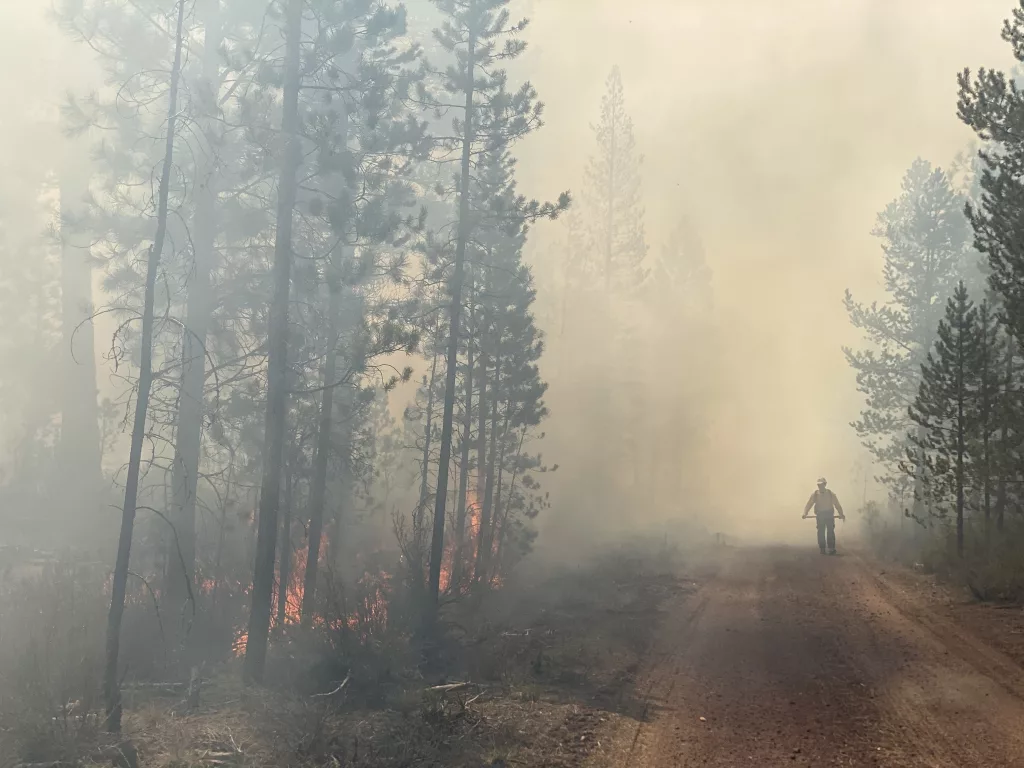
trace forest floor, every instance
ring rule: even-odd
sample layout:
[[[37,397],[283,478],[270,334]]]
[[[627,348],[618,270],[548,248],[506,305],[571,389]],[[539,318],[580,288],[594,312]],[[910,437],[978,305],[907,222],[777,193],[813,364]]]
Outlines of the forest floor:
[[[670,607],[699,590],[698,576],[686,568],[686,558],[660,541],[615,548],[583,564],[570,566],[532,565],[503,588],[490,594],[483,609],[453,605],[445,613],[457,636],[455,672],[444,678],[406,679],[403,688],[370,706],[350,689],[332,697],[288,695],[243,689],[235,666],[219,672],[203,685],[200,711],[182,715],[182,695],[136,700],[126,710],[124,732],[138,751],[138,766],[161,768],[266,768],[282,766],[330,766],[358,768],[522,766],[572,768],[609,755],[616,739],[628,738],[649,714],[647,693],[640,675]]]
[[[353,768],[532,766],[552,768],[780,765],[930,767],[1024,766],[1024,610],[980,604],[927,576],[852,553],[822,558],[813,548],[709,546],[697,556],[648,548],[623,549],[573,568],[536,568],[491,597],[487,609],[450,617],[462,627],[459,676],[444,680],[422,678],[372,708],[344,691],[333,697],[287,696],[243,689],[233,668],[206,683],[199,713],[178,715],[179,702],[159,699],[141,702],[126,714],[125,730],[139,750],[138,765],[162,768],[268,768],[272,766],[349,766]]]

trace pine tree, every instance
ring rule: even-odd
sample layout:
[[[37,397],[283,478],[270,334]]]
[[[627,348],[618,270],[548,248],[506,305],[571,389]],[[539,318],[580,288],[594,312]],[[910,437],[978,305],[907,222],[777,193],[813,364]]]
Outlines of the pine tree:
[[[975,351],[976,369],[974,373],[977,389],[973,410],[974,424],[971,451],[975,456],[973,484],[980,494],[986,537],[990,532],[994,486],[998,473],[999,462],[995,452],[998,446],[998,422],[999,404],[1003,382],[1003,373],[1000,369],[1001,350],[1004,346],[1001,327],[998,318],[987,301],[982,301],[978,307],[977,324],[977,345]]]
[[[186,17],[178,121],[184,127],[175,138],[175,168],[168,193],[175,213],[168,225],[168,245],[161,259],[161,285],[153,345],[156,376],[150,397],[150,429],[174,454],[159,450],[147,460],[147,493],[155,493],[162,478],[170,494],[170,504],[157,521],[164,546],[162,595],[174,617],[170,640],[176,651],[195,613],[197,505],[201,505],[201,479],[221,474],[209,461],[223,446],[210,445],[208,429],[218,423],[215,403],[235,397],[245,386],[231,366],[253,375],[243,308],[265,266],[260,249],[243,252],[239,241],[254,242],[253,221],[264,221],[247,202],[265,197],[244,192],[259,188],[265,172],[242,159],[252,152],[248,134],[228,126],[239,118],[226,75],[237,63],[220,48],[224,34],[240,42],[252,27],[252,13],[263,13],[246,3],[224,6],[217,0],[203,0]],[[153,213],[148,199],[136,191],[148,186],[152,168],[161,162],[164,117],[153,109],[166,89],[162,59],[173,24],[167,0],[119,4],[92,0],[61,4],[61,23],[101,55],[115,98],[103,94],[72,98],[65,112],[75,130],[99,125],[96,172],[82,225],[94,241],[93,254],[106,262],[105,292],[114,299],[104,310],[133,318],[142,312],[144,276],[138,273],[135,255],[145,244]],[[113,345],[138,360],[139,337],[124,325]],[[127,72],[138,72],[127,91],[118,87]]]
[[[148,252],[145,291],[146,296],[142,319],[140,368],[120,533],[112,582],[111,606],[108,620],[104,674],[104,693],[106,708],[106,730],[120,733],[122,709],[118,663],[121,627],[124,610],[135,517],[137,510],[143,444],[146,435],[148,402],[153,379],[152,352],[156,286],[161,256],[167,239],[168,202],[176,129],[177,103],[184,34],[185,0],[178,0],[177,21],[175,27],[173,61],[170,72],[165,151],[156,204],[157,214],[157,228]]]
[[[979,152],[981,171],[977,184],[980,189],[979,201],[967,210],[974,231],[974,246],[987,257],[990,285],[999,295],[1010,331],[1017,339],[1024,338],[1024,225],[1020,215],[1024,200],[1024,183],[1018,170],[1024,157],[1024,95],[1019,86],[1016,72],[1007,73],[982,67],[973,78],[969,68],[959,74],[958,114],[961,120],[975,131],[985,147]],[[1004,22],[1003,37],[1011,46],[1017,62],[1024,62],[1024,6],[1014,9],[1012,18]]]
[[[318,175],[314,181],[318,194],[309,201],[312,210],[322,210],[324,219],[315,230],[334,237],[333,247],[316,240],[316,246],[330,249],[317,285],[327,285],[326,345],[320,377],[321,393],[301,617],[308,626],[314,610],[320,547],[327,494],[327,469],[337,442],[351,445],[353,408],[358,380],[378,357],[398,351],[410,352],[418,344],[418,333],[406,321],[408,308],[403,302],[377,295],[385,287],[400,284],[405,264],[404,245],[423,225],[408,213],[416,199],[410,180],[416,162],[425,159],[430,147],[425,125],[407,108],[408,96],[422,78],[418,46],[398,44],[407,33],[404,9],[382,3],[348,6],[319,0],[314,5],[322,25],[348,31],[355,38],[346,44],[322,45],[313,50],[323,61],[316,69],[329,74],[307,106],[305,123],[313,127]],[[385,391],[412,373],[407,371],[380,385]],[[341,388],[340,419],[334,416],[336,388]]]
[[[591,455],[577,462],[587,479],[579,478],[594,496],[583,504],[614,509],[649,504],[650,485],[644,481],[646,446],[653,445],[647,418],[651,396],[643,362],[653,352],[646,333],[651,316],[641,291],[648,273],[641,172],[643,159],[637,151],[632,120],[627,113],[622,77],[616,66],[608,76],[597,122],[593,127],[595,149],[586,166],[579,208],[569,218],[566,273],[563,302],[564,326],[568,329],[560,340],[557,356],[564,369],[556,381],[573,396],[566,409],[581,423],[590,423],[592,413],[600,412],[607,437],[591,446]]]
[[[929,352],[922,367],[918,394],[908,410],[909,420],[921,428],[921,433],[911,433],[910,441],[916,450],[908,449],[908,460],[918,473],[924,470],[929,490],[940,504],[951,503],[955,512],[957,555],[963,556],[966,491],[974,465],[970,442],[977,429],[978,372],[981,368],[979,314],[962,281],[946,305],[945,317],[940,321],[933,353]]]
[[[1015,500],[1020,503],[1019,489],[1022,424],[1019,397],[1020,341],[1024,327],[1024,226],[1020,214],[1024,201],[1024,183],[1019,172],[1024,156],[1024,95],[1020,88],[1021,63],[1024,59],[1024,5],[1013,10],[1011,18],[1004,21],[1002,37],[1010,46],[1017,63],[1007,72],[982,67],[974,74],[967,68],[958,75],[958,115],[978,136],[982,147],[978,154],[980,172],[975,173],[975,190],[967,211],[974,233],[974,245],[986,258],[988,282],[1007,327],[1007,338],[1002,354],[1002,393],[998,407],[1000,425],[995,437],[995,461],[999,476],[995,506],[995,526],[1002,531],[1006,512]]]
[[[507,146],[539,126],[542,108],[531,85],[527,82],[514,92],[507,91],[507,75],[500,65],[519,56],[525,49],[525,42],[515,37],[527,27],[526,20],[510,24],[509,0],[433,0],[445,19],[434,35],[442,47],[453,59],[446,72],[443,90],[455,99],[462,98],[462,117],[453,122],[454,138],[448,143],[461,154],[458,198],[459,202],[454,260],[448,281],[449,305],[445,367],[446,371],[430,559],[428,588],[431,604],[435,610],[440,592],[440,578],[445,546],[445,519],[457,388],[458,358],[460,347],[466,255],[475,226],[471,184],[474,155],[482,144],[498,142]],[[557,206],[531,206],[532,214],[554,216],[568,205],[568,196],[564,195]],[[481,115],[488,116],[486,133]]]
[[[282,130],[285,141],[281,154],[273,271],[273,291],[268,329],[268,379],[265,427],[265,449],[263,459],[257,545],[252,592],[252,605],[247,636],[244,671],[247,680],[261,683],[264,672],[270,623],[285,435],[287,396],[288,313],[291,282],[293,217],[298,189],[298,173],[303,160],[299,140],[299,94],[302,79],[301,34],[304,0],[289,0],[286,7],[285,52]]]
[[[1015,495],[1019,498],[1018,483],[1020,475],[1022,448],[1024,444],[1024,409],[1017,388],[1022,367],[1019,345],[1015,337],[1004,330],[998,353],[998,363],[999,389],[994,416],[997,425],[993,447],[993,468],[998,478],[994,511],[996,531],[1003,532],[1007,513]]]
[[[587,164],[582,200],[590,234],[590,262],[587,271],[598,276],[607,293],[624,291],[628,296],[639,287],[646,275],[644,263],[647,252],[640,171],[643,159],[636,151],[632,120],[626,111],[624,89],[619,67],[614,67],[607,79],[598,122],[593,128],[598,149]]]
[[[906,449],[907,408],[917,396],[922,365],[933,342],[935,330],[942,315],[942,298],[950,296],[970,265],[970,230],[963,212],[964,197],[953,189],[945,173],[919,158],[903,178],[902,194],[880,213],[873,233],[881,239],[885,260],[883,271],[887,299],[882,303],[861,304],[847,291],[845,301],[851,323],[863,332],[871,347],[861,350],[843,349],[848,362],[856,374],[858,388],[866,397],[866,408],[853,426],[875,458],[889,471],[889,483],[899,482],[895,470]]]
[[[219,53],[222,37],[220,0],[208,0],[204,6],[201,87],[203,111],[197,122],[201,141],[201,160],[196,169],[199,182],[191,224],[192,276],[188,284],[182,338],[182,355],[180,389],[175,417],[175,440],[171,483],[173,536],[168,536],[167,569],[165,580],[166,598],[174,616],[193,592],[196,562],[196,510],[205,409],[205,381],[207,369],[207,337],[214,305],[211,283],[217,259],[216,252],[218,191],[223,181],[216,172],[220,135],[218,118],[223,117],[216,105],[222,86],[223,76]],[[175,622],[174,629],[180,629],[180,622]]]

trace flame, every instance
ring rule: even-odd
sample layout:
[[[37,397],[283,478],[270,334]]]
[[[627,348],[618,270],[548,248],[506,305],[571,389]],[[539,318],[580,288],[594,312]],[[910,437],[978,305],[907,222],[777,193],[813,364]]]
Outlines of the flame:
[[[308,558],[308,542],[304,542],[302,546],[292,553],[292,558],[288,581],[284,586],[285,592],[284,623],[298,624],[301,619],[301,609],[304,592],[305,577]],[[318,562],[322,563],[326,560],[329,546],[326,536],[322,536],[319,545]],[[272,626],[276,626],[278,614],[276,609],[277,603],[275,599],[275,610],[272,614]],[[277,579],[280,590],[280,572]]]
[[[360,595],[352,612],[346,617],[327,620],[322,614],[312,617],[312,626],[336,632],[346,630],[355,632],[363,643],[367,642],[374,636],[384,631],[388,625],[388,604],[392,588],[392,578],[388,571],[365,568],[363,574],[356,582],[357,591]],[[298,624],[301,618],[301,607],[308,553],[308,545],[295,552],[291,573],[285,588],[285,624]],[[236,657],[244,656],[248,638],[247,627],[242,627],[237,631],[233,644],[233,652]],[[320,550],[321,563],[325,560],[329,546],[325,536],[321,541]],[[277,625],[277,601],[276,590],[271,616],[272,628]],[[247,586],[244,591],[250,592]]]
[[[467,507],[469,511],[469,518],[466,534],[468,538],[465,560],[466,564],[464,572],[474,580],[478,577],[475,571],[479,552],[482,505],[475,492],[471,491],[468,495]],[[491,522],[491,562],[496,563],[501,527],[499,521],[496,517]],[[500,586],[501,578],[496,572],[490,579],[490,585],[495,586]]]

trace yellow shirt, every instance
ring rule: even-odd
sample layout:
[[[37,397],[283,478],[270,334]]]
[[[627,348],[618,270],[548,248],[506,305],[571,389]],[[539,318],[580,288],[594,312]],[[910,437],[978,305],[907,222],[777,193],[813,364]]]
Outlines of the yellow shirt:
[[[844,514],[843,510],[835,493],[828,489],[823,491],[815,490],[805,506],[804,513],[808,513],[813,508],[816,514],[823,514],[838,511],[840,515]]]

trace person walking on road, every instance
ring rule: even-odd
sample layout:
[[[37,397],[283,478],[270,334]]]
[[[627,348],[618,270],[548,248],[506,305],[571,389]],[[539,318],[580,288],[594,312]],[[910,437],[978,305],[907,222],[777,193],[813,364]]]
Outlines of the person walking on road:
[[[812,508],[816,518],[818,543],[821,554],[836,555],[835,526],[835,518],[837,513],[840,520],[845,520],[845,515],[836,494],[826,487],[827,481],[823,476],[817,480],[817,489],[813,492],[804,509],[803,519],[809,518]]]

